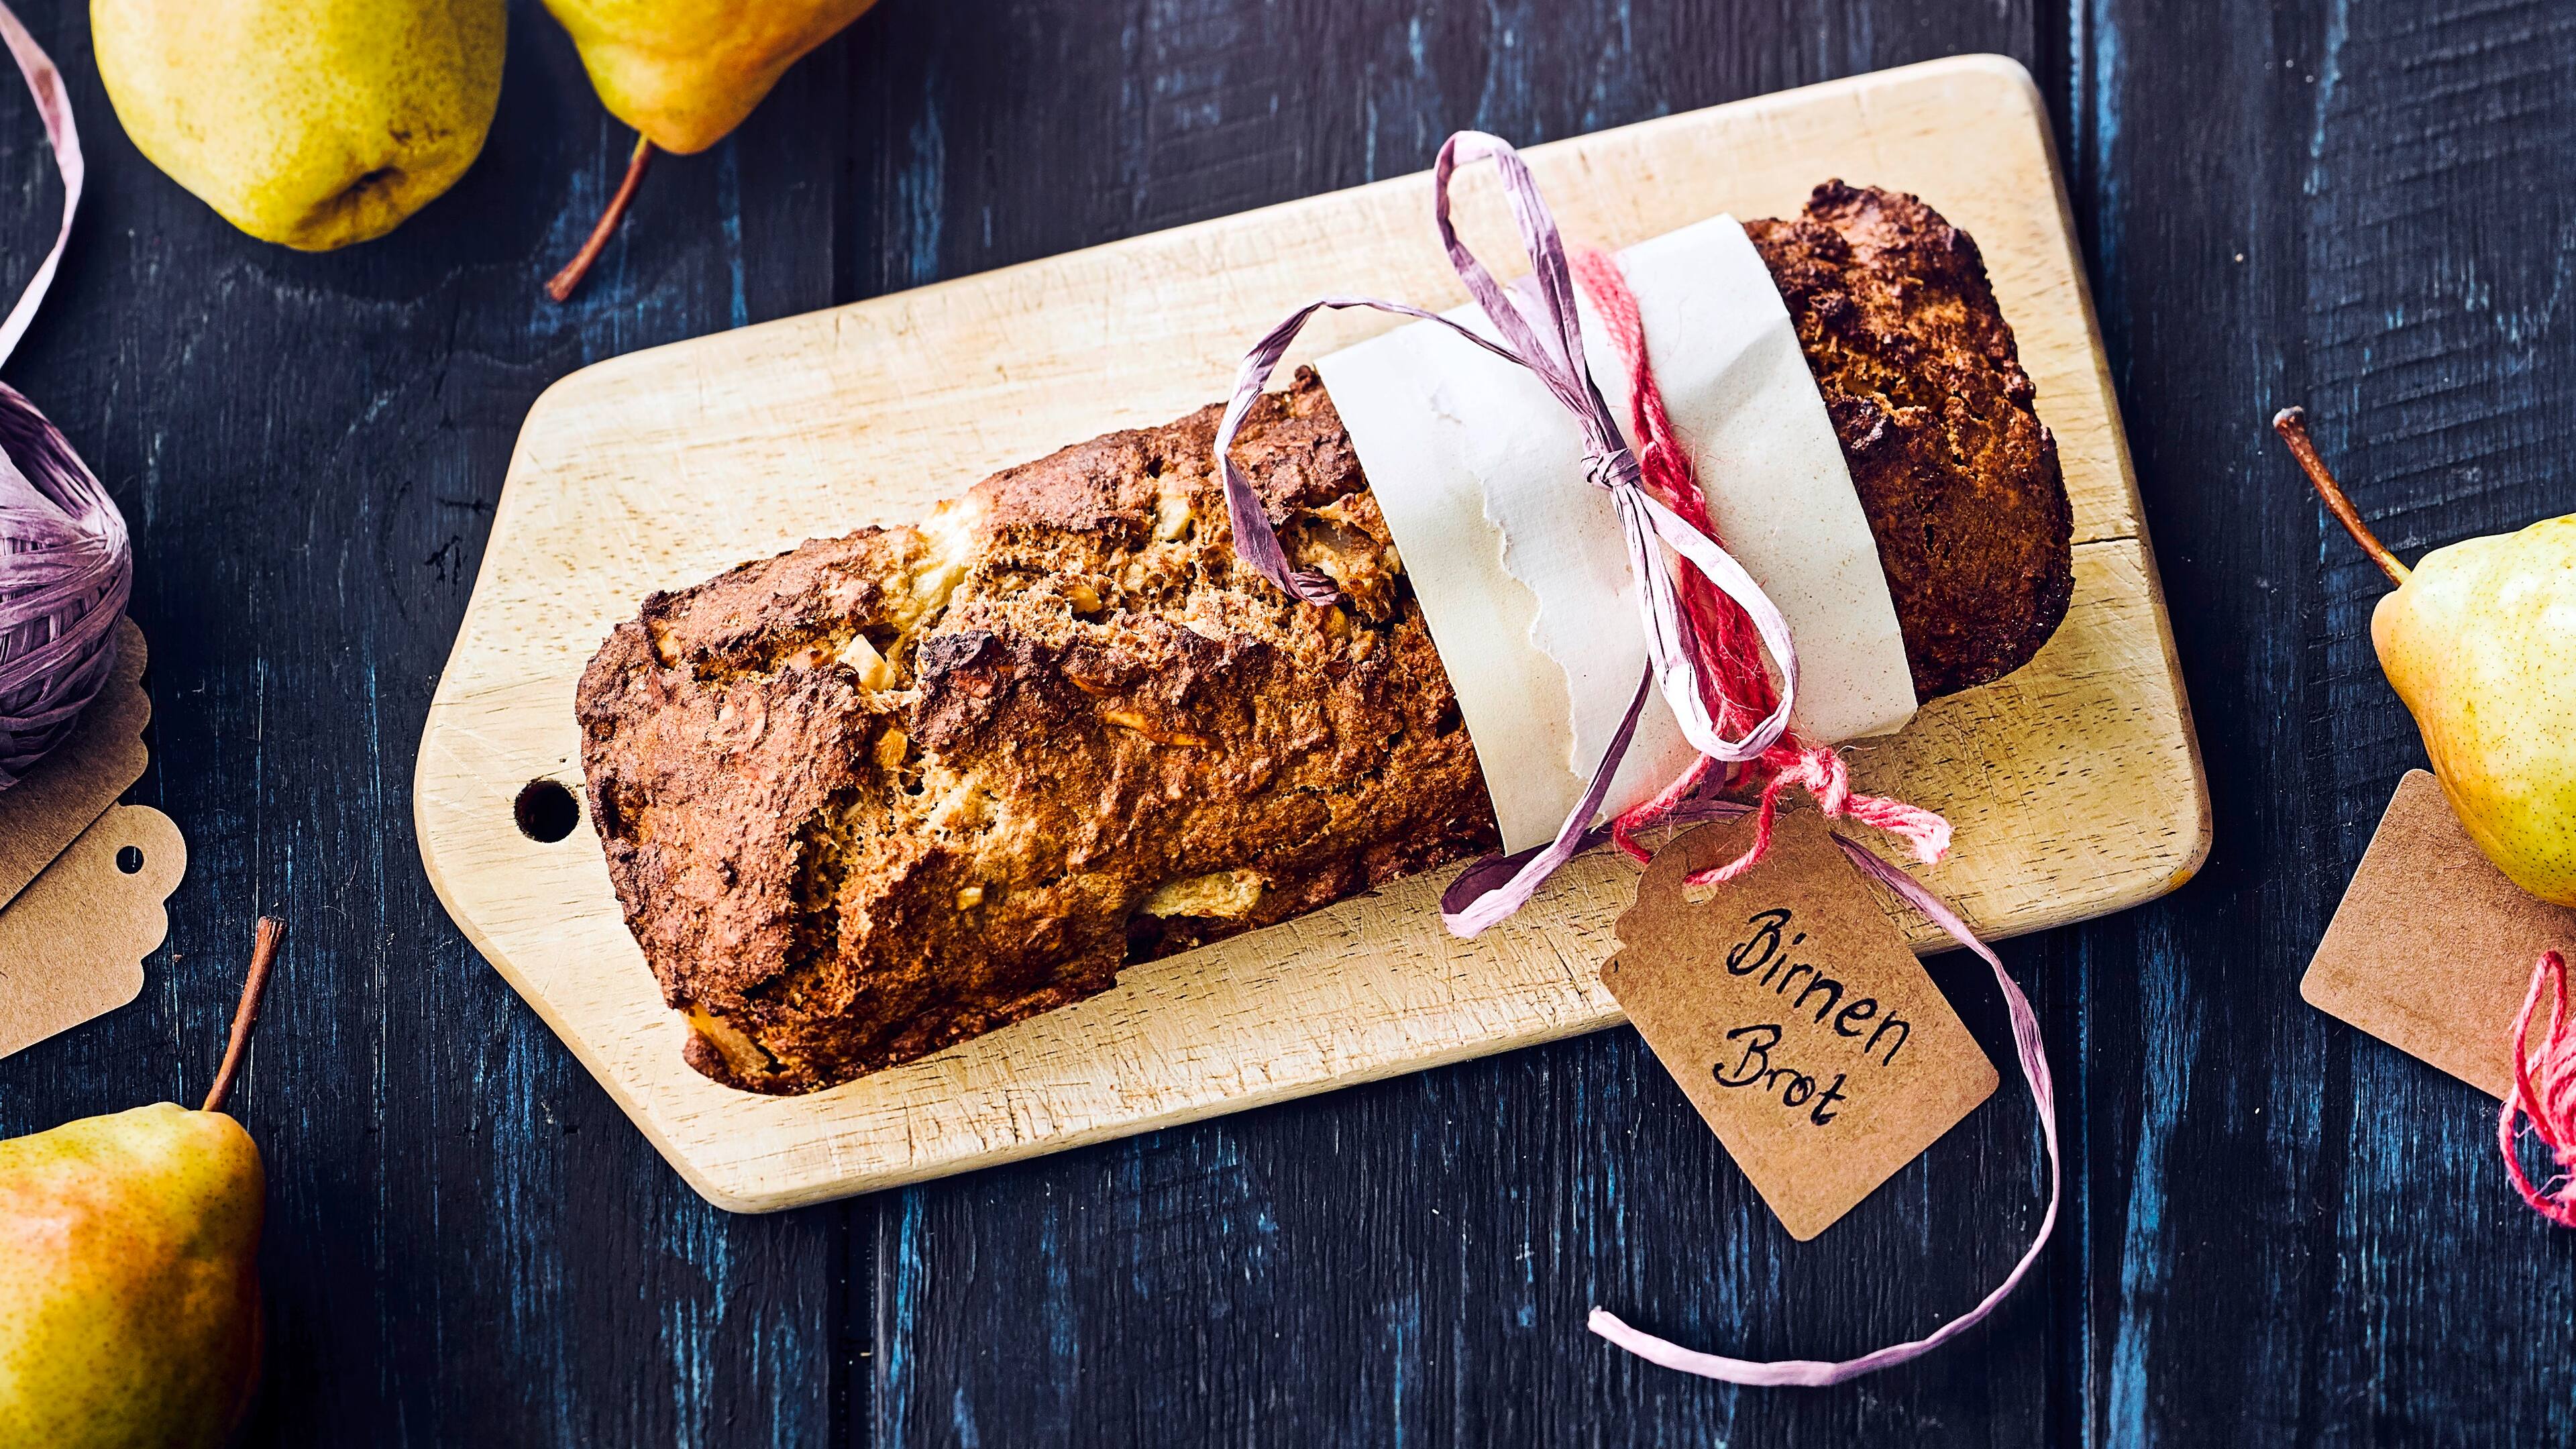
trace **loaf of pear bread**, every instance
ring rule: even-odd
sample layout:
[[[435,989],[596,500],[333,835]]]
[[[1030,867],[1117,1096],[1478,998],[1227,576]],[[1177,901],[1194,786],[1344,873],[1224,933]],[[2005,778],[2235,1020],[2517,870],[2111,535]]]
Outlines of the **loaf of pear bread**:
[[[902,1062],[1107,988],[1122,966],[1290,918],[1389,880],[1493,848],[1497,835],[1471,740],[1352,446],[1322,383],[1304,370],[1252,410],[1235,451],[1297,565],[1328,573],[1344,595],[1334,606],[1299,604],[1237,561],[1211,456],[1216,406],[1161,427],[1112,433],[987,478],[919,523],[812,541],[676,593],[656,593],[604,643],[577,689],[589,805],[624,912],[668,1003],[688,1018],[687,1060],[712,1079],[761,1093],[804,1093]],[[1879,545],[1919,694],[1927,698],[1989,681],[2026,662],[2062,619],[2071,590],[2070,515],[2055,451],[1972,242],[1914,197],[1829,182],[1797,218],[1747,227],[1788,303]]]

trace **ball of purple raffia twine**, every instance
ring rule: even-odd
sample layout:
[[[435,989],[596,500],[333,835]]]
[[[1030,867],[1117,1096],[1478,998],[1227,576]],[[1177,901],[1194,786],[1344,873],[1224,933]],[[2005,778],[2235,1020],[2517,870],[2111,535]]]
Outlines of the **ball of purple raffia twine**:
[[[35,762],[69,735],[114,668],[116,627],[131,594],[132,562],[127,526],[106,490],[61,434],[19,391],[0,383],[0,791],[14,785]],[[0,38],[16,61],[42,116],[65,188],[61,222],[51,249],[0,326],[0,362],[14,350],[50,286],[69,238],[85,167],[59,72],[5,3],[0,0]]]
[[[34,762],[68,735],[115,666],[116,625],[131,595],[132,561],[126,524],[103,486],[64,438],[14,387],[0,386],[0,613],[0,790],[14,784]]]

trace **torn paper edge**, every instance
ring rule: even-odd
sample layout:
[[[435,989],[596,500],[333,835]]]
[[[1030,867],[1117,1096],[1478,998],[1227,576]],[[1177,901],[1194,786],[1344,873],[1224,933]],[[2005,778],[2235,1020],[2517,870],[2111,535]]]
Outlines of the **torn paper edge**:
[[[1625,543],[1609,493],[1586,482],[1578,423],[1531,374],[1434,325],[1416,323],[1327,356],[1318,365],[1389,527],[1478,751],[1507,851],[1553,838],[1615,732],[1645,667],[1646,650]],[[1723,215],[1619,253],[1673,424],[1706,493],[1719,537],[1788,618],[1802,668],[1792,728],[1828,743],[1894,732],[1918,705],[1875,540],[1782,298],[1740,223]],[[1604,807],[1611,814],[1641,802],[1688,766],[1695,754],[1659,694],[1650,700]],[[1580,309],[1594,382],[1626,428],[1629,379],[1587,298]],[[1490,322],[1471,304],[1446,315],[1490,337]]]

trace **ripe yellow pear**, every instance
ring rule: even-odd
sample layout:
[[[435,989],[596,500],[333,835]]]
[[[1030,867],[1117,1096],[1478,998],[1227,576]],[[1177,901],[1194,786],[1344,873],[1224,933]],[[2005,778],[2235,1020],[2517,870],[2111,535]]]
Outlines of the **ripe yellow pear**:
[[[545,0],[546,6],[572,37],[598,94],[609,110],[663,150],[684,154],[702,151],[728,135],[753,109],[790,65],[864,13],[874,0]]]
[[[2534,897],[2576,907],[2576,515],[2545,520],[2515,533],[2477,537],[2434,550],[2408,570],[2364,525],[2312,447],[2297,408],[2274,420],[2328,505],[2399,587],[2378,602],[2372,620],[2373,643],[2385,673],[2419,725],[2435,773],[2465,831],[2506,876]]]
[[[220,1445],[247,1407],[258,1376],[260,1311],[256,1262],[263,1212],[264,1177],[258,1149],[234,1118],[162,1102],[0,1143],[0,1443],[31,1446]]]
[[[148,159],[246,233],[303,250],[328,250],[383,235],[446,190],[480,154],[497,104],[504,52],[506,0],[92,0],[93,43],[104,86],[129,136]]]
[[[259,1151],[243,1128],[220,1109],[245,1055],[250,1028],[282,934],[279,922],[263,919],[222,1067],[200,1111],[164,1102],[0,1142],[0,1445],[85,1449],[216,1449],[237,1428],[257,1386],[262,1338],[257,1257],[264,1212],[264,1173]]]

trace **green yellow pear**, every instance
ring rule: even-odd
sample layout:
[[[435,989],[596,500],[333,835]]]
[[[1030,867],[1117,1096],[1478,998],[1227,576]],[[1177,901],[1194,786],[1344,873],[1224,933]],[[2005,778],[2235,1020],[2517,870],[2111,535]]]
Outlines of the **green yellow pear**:
[[[2361,521],[2312,446],[2297,408],[2274,421],[2329,506],[2398,587],[2378,602],[2372,619],[2372,640],[2386,676],[2417,722],[2434,770],[2463,828],[2501,872],[2530,894],[2557,904],[2576,907],[2576,515],[2544,520],[2514,533],[2473,538],[2426,553],[2411,570],[2397,560]]]
[[[220,1445],[248,1405],[258,1374],[260,1316],[256,1265],[265,1182],[259,1153],[242,1127],[229,1116],[159,1103],[0,1143],[0,1443],[55,1446]]]
[[[241,1125],[219,1109],[241,1062],[282,928],[264,919],[225,1059],[202,1110],[156,1103],[0,1142],[0,1445],[72,1449],[210,1449],[225,1443],[244,1416],[258,1381],[262,1334],[257,1258],[264,1211],[264,1172],[259,1151]]]
[[[855,20],[874,0],[545,0],[546,6],[571,36],[600,98],[608,109],[661,149],[688,155],[709,148],[739,125],[791,64]]]
[[[502,82],[506,0],[92,0],[94,52],[111,102],[136,148],[180,184],[251,236],[306,250],[328,250],[383,235],[446,190],[477,159],[492,120]]]

